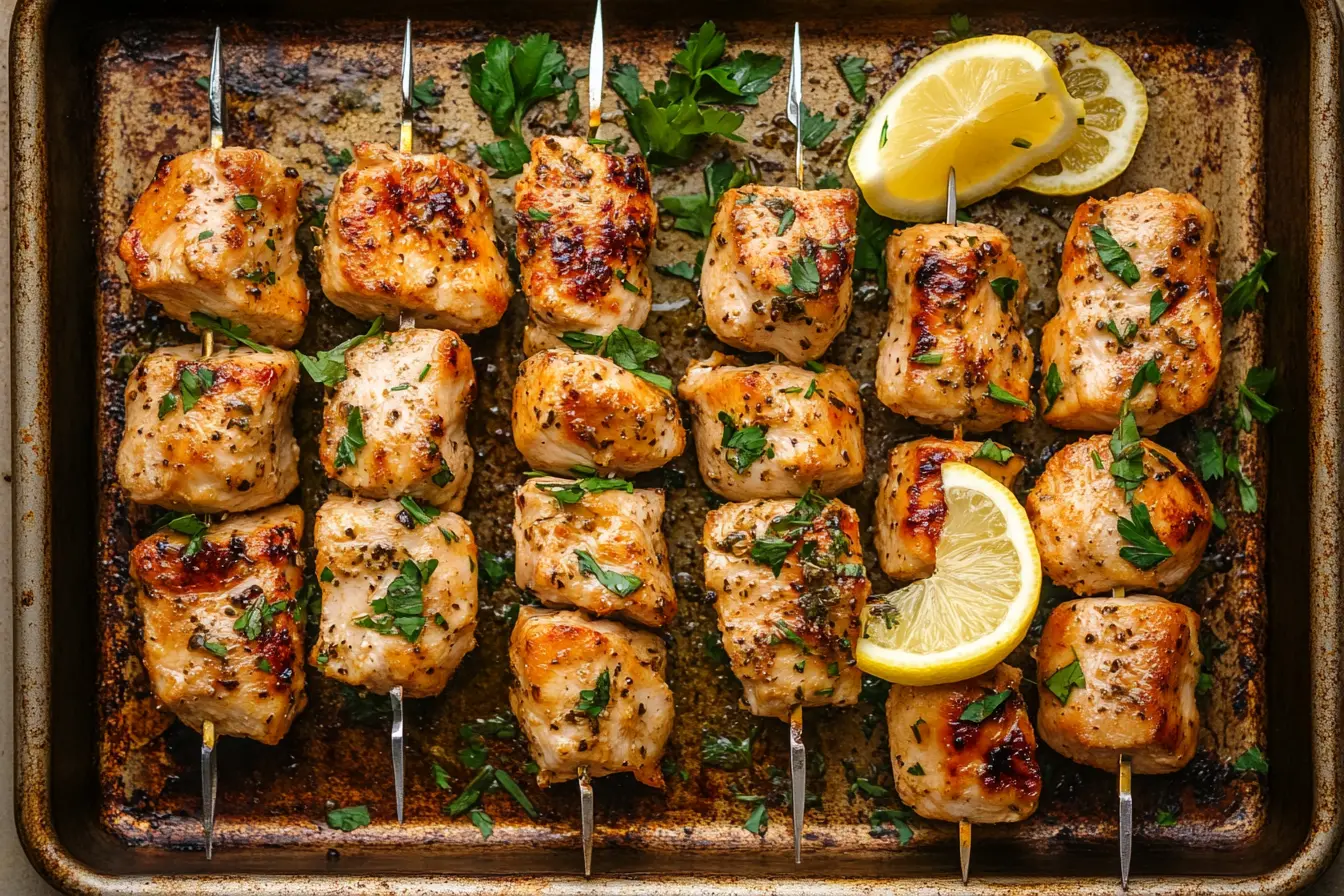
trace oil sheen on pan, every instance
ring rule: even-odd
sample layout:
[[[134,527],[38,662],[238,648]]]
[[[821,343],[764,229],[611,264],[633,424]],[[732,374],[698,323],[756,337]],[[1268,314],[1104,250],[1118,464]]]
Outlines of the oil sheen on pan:
[[[111,471],[121,433],[126,358],[192,337],[131,294],[114,248],[132,204],[162,156],[198,148],[209,126],[200,76],[209,70],[206,34],[142,25],[105,44],[98,62],[98,165],[96,239],[100,283],[101,556],[99,689],[102,819],[129,844],[190,848],[200,842],[195,736],[156,708],[141,665],[126,555],[150,527],[149,514],[124,502]],[[396,827],[384,699],[367,699],[316,674],[308,679],[309,706],[279,747],[229,740],[221,747],[217,844],[340,846],[410,843],[472,847],[481,836],[465,817],[450,820],[440,810],[473,776],[458,754],[470,741],[461,726],[508,712],[506,642],[521,595],[510,580],[482,590],[478,642],[440,698],[408,702],[406,826]],[[598,781],[597,847],[760,849],[761,839],[741,827],[753,807],[738,794],[765,796],[771,809],[766,847],[788,850],[786,728],[759,722],[739,706],[741,689],[714,649],[714,611],[702,591],[699,533],[710,502],[690,448],[680,459],[636,483],[668,487],[667,531],[680,608],[666,635],[677,719],[667,753],[665,795],[620,776]],[[1154,98],[1146,135],[1131,166],[1103,195],[1160,186],[1194,192],[1218,217],[1224,283],[1244,273],[1261,245],[1261,66],[1248,42],[1122,30],[1087,34],[1125,56]],[[1260,517],[1229,513],[1229,530],[1212,541],[1200,569],[1177,598],[1199,610],[1213,651],[1213,690],[1202,699],[1198,754],[1183,771],[1136,786],[1136,833],[1155,832],[1159,810],[1176,816],[1162,838],[1189,846],[1233,847],[1251,841],[1266,821],[1263,782],[1233,770],[1228,759],[1264,742],[1264,597]],[[266,148],[301,173],[305,215],[322,215],[344,150],[365,139],[393,142],[398,112],[399,28],[381,25],[358,29],[226,29],[231,144]],[[858,777],[892,790],[881,703],[862,701],[856,707],[816,710],[809,725],[809,839],[838,851],[945,849],[956,828],[914,820],[911,844],[870,832],[870,814],[895,803],[854,789]],[[480,389],[469,424],[477,465],[465,511],[483,552],[511,554],[512,491],[527,468],[509,436],[509,408],[527,306],[519,294],[499,327],[468,337]],[[847,142],[867,110],[851,98],[832,59],[849,53],[870,59],[869,105],[930,47],[938,21],[916,19],[887,35],[814,30],[807,35],[809,103],[840,123],[808,159],[811,172],[843,176]],[[460,63],[491,35],[468,24],[417,23],[416,76],[434,76],[443,93],[440,104],[416,112],[416,147],[479,164],[474,147],[494,138],[469,96]],[[970,218],[1005,230],[1030,274],[1027,333],[1038,345],[1040,327],[1054,312],[1062,240],[1078,200],[1007,192],[969,207]],[[826,358],[848,367],[862,385],[869,461],[865,482],[840,497],[861,513],[867,556],[877,480],[891,445],[925,431],[884,409],[871,384],[887,304],[870,283],[857,289],[854,314]],[[1045,786],[1036,816],[997,835],[1038,843],[1114,841],[1114,777],[1067,762],[1041,744]],[[746,115],[743,143],[711,142],[691,163],[654,177],[655,196],[702,193],[701,169],[716,157],[751,161],[765,183],[791,183],[793,135],[784,117],[784,76]],[[541,814],[534,822],[504,795],[487,797],[497,844],[577,844],[577,802],[571,786],[538,791],[525,771],[527,747],[516,737],[488,740],[492,762],[522,782]],[[690,282],[654,274],[654,310],[642,332],[659,342],[672,377],[721,346],[708,332]],[[1242,377],[1259,360],[1261,333],[1244,318],[1230,323],[1218,396],[1204,411],[1163,429],[1158,441],[1191,458],[1196,428],[1225,432]],[[637,63],[646,85],[657,77],[691,23],[674,30],[608,29],[608,57]],[[321,422],[321,389],[304,378],[294,419],[303,450],[301,502],[310,519],[328,489],[313,443]],[[314,302],[300,350],[312,354],[366,328],[322,299],[310,251],[303,268]],[[1076,438],[1036,422],[1010,426],[1002,436],[1029,461],[1016,489],[1023,496],[1052,452]],[[788,55],[786,28],[722,21],[733,47]],[[731,772],[701,764],[703,738],[751,738],[752,766]],[[566,122],[564,95],[530,115],[524,135],[581,133],[585,121]],[[662,224],[651,265],[693,260],[702,242]],[[374,824],[348,834],[325,825],[328,808],[369,805]],[[1025,669],[1045,616],[1068,592],[1046,584],[1036,625],[1010,661]],[[511,180],[492,180],[500,237],[513,243]],[[575,68],[587,59],[586,29],[551,28]],[[1247,474],[1263,486],[1261,436],[1241,434]],[[1230,477],[1209,486],[1215,505],[1229,509],[1237,497]],[[1024,22],[984,20],[979,30],[1025,33]],[[608,93],[606,130],[620,130],[617,102]],[[516,40],[546,25],[520,22],[506,35]],[[871,563],[875,594],[891,586]],[[446,790],[435,782],[435,762],[448,773]]]

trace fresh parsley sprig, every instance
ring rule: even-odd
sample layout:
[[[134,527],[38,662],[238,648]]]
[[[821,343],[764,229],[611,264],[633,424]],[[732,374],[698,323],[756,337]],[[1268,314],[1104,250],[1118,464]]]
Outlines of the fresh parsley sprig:
[[[609,591],[621,597],[627,597],[639,589],[643,584],[642,579],[635,575],[607,569],[599,565],[595,559],[588,551],[576,550],[575,554],[579,561],[579,568],[582,574],[594,576],[600,584]]]
[[[767,428],[759,423],[743,427],[726,412],[720,411],[717,417],[723,427],[720,446],[725,449],[725,458],[737,473],[743,473],[769,450],[765,436]]]
[[[482,161],[496,170],[493,176],[506,177],[519,173],[530,158],[530,152],[522,134],[522,123],[527,112],[539,102],[557,96],[565,90],[565,79],[569,72],[564,49],[546,33],[535,33],[515,44],[504,37],[497,36],[488,41],[484,50],[469,57],[463,65],[468,76],[470,96],[488,116],[493,132],[502,139],[479,148]]]
[[[619,478],[606,478],[591,476],[584,479],[538,483],[537,488],[547,493],[562,505],[578,504],[586,495],[615,490],[633,494],[634,486],[631,481]]]
[[[268,354],[272,353],[271,349],[248,338],[250,333],[250,328],[242,324],[236,324],[226,318],[217,317],[198,312],[192,312],[190,316],[191,322],[198,330],[211,330],[223,336],[233,344],[242,344],[256,351]]]
[[[592,688],[580,690],[580,698],[575,708],[576,712],[583,713],[593,718],[599,717],[609,704],[611,693],[611,676],[609,670],[603,669],[597,677]]]
[[[379,315],[371,323],[366,333],[352,337],[327,350],[320,350],[312,357],[300,351],[295,352],[308,376],[319,384],[329,387],[333,387],[346,379],[347,375],[345,356],[347,352],[371,338],[380,334],[383,327],[383,316]]]
[[[1162,541],[1153,528],[1148,508],[1143,502],[1132,505],[1130,520],[1122,517],[1117,519],[1117,532],[1129,544],[1120,548],[1119,553],[1121,557],[1140,569],[1149,570],[1173,556],[1172,552]]]
[[[671,390],[672,382],[669,377],[647,370],[646,363],[660,356],[661,350],[657,343],[641,335],[638,331],[619,325],[612,333],[605,337],[596,334],[568,331],[562,334],[561,339],[575,351],[607,357],[619,366],[640,378],[664,390]]]
[[[694,235],[702,239],[709,239],[715,213],[720,200],[726,191],[757,181],[758,177],[754,168],[748,163],[735,164],[728,160],[721,160],[707,165],[702,174],[705,189],[705,193],[670,196],[665,196],[659,199],[660,212],[668,216],[674,228]]]
[[[181,555],[183,559],[189,559],[199,552],[202,546],[203,539],[209,527],[208,523],[194,514],[188,513],[168,513],[158,519],[155,523],[155,530],[166,528],[187,536],[189,540],[182,550]]]
[[[1133,286],[1140,278],[1140,273],[1130,254],[1103,225],[1093,225],[1090,229],[1094,246],[1104,267],[1128,286]]]
[[[1264,272],[1278,253],[1265,248],[1250,270],[1236,281],[1225,297],[1223,303],[1223,312],[1225,319],[1232,320],[1247,312],[1258,307],[1258,298],[1261,293],[1268,294],[1269,288],[1264,278]]]

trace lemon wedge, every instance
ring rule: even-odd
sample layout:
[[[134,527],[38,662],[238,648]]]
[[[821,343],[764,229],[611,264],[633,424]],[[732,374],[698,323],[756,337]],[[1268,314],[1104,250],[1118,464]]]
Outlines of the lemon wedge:
[[[867,202],[882,215],[907,221],[934,220],[944,216],[948,170],[956,167],[958,204],[967,205],[1015,183],[1038,165],[1060,155],[1075,139],[1084,104],[1070,95],[1051,56],[1034,41],[1011,35],[991,35],[964,40],[938,49],[915,64],[877,104],[852,146],[848,165]]]
[[[1063,79],[1071,95],[1084,103],[1084,122],[1074,143],[1057,158],[1041,164],[1019,182],[1017,186],[1045,195],[1076,195],[1090,192],[1118,176],[1132,160],[1148,119],[1148,104],[1145,88],[1126,63],[1111,50],[1093,45],[1077,34],[1034,31],[1026,36],[1037,43],[1060,63]]]
[[[983,472],[965,463],[948,463],[942,466],[943,491],[947,512],[937,549],[935,574],[870,602],[863,610],[856,660],[862,670],[891,682],[915,686],[957,682],[985,673],[1008,656],[1024,637],[1036,612],[1041,584],[1041,562],[1026,512],[1009,489]]]

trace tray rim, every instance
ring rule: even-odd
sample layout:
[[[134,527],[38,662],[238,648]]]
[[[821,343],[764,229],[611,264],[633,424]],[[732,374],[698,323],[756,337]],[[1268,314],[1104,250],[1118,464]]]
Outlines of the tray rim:
[[[50,305],[47,204],[50,166],[47,154],[44,73],[47,23],[56,0],[19,0],[12,19],[10,53],[11,143],[11,371],[36,370],[34,378],[12,377],[13,475],[13,545],[15,820],[28,861],[55,887],[70,893],[152,896],[208,890],[224,896],[270,896],[366,892],[475,896],[523,892],[560,896],[645,893],[652,887],[669,896],[711,896],[766,891],[783,896],[837,896],[880,889],[901,896],[958,886],[969,895],[1021,888],[1040,893],[1115,894],[1115,876],[974,879],[965,887],[955,875],[901,879],[855,877],[842,879],[646,875],[588,880],[576,875],[549,878],[473,877],[395,873],[340,875],[326,873],[104,874],[80,861],[66,848],[54,826],[51,809],[50,706],[20,683],[44,680],[53,661],[51,578],[50,435],[47,326]],[[1131,880],[1132,893],[1267,894],[1293,892],[1307,885],[1328,867],[1344,837],[1344,728],[1344,627],[1341,623],[1342,536],[1336,524],[1344,515],[1338,478],[1344,455],[1338,434],[1344,421],[1344,337],[1344,306],[1341,297],[1344,252],[1342,119],[1341,34],[1344,29],[1344,0],[1300,0],[1310,31],[1317,36],[1309,64],[1308,182],[1318,187],[1308,192],[1307,323],[1309,363],[1310,561],[1312,748],[1315,787],[1309,832],[1294,854],[1280,866],[1255,877],[1142,877]]]

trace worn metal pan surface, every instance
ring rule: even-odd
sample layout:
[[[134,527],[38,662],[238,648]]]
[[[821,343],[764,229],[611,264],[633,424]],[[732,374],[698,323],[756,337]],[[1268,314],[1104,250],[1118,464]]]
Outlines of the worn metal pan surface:
[[[465,820],[445,818],[431,763],[447,769],[452,793],[465,782],[460,725],[506,709],[504,646],[516,589],[483,590],[479,644],[442,697],[410,708],[406,826],[395,826],[385,724],[371,704],[313,677],[309,709],[279,748],[226,741],[220,755],[219,851],[209,866],[201,854],[192,736],[153,706],[140,666],[125,558],[147,517],[123,502],[110,467],[120,433],[123,358],[189,337],[130,293],[113,249],[128,210],[160,156],[200,146],[209,123],[197,77],[206,71],[210,27],[225,22],[234,143],[266,147],[303,174],[305,211],[316,215],[335,180],[328,157],[360,140],[393,137],[400,22],[355,19],[371,11],[343,2],[193,7],[24,0],[13,21],[13,93],[16,706],[19,828],[35,864],[66,890],[103,893],[510,892],[905,892],[954,880],[953,829],[919,822],[910,844],[870,833],[869,812],[888,804],[850,792],[855,775],[891,782],[873,704],[818,713],[811,725],[816,797],[803,866],[792,866],[782,808],[763,840],[742,830],[744,792],[779,800],[787,747],[778,726],[761,725],[750,771],[701,767],[701,737],[752,731],[731,675],[703,647],[714,613],[702,598],[696,540],[707,502],[690,453],[672,465],[667,523],[683,607],[669,634],[678,718],[668,756],[677,768],[666,796],[614,778],[598,782],[599,882],[577,881],[577,801],[566,787],[538,794],[539,823],[490,797],[497,828],[487,844]],[[1279,251],[1267,314],[1243,318],[1230,333],[1221,406],[1253,363],[1278,367],[1280,415],[1266,438],[1241,443],[1269,510],[1261,519],[1235,514],[1186,599],[1227,649],[1217,660],[1196,762],[1175,777],[1137,780],[1137,892],[1283,892],[1323,869],[1339,840],[1338,484],[1340,343],[1339,10],[1323,0],[1304,0],[1301,7],[1183,3],[1086,10],[1064,2],[965,10],[979,31],[1076,30],[1123,53],[1150,90],[1153,115],[1134,165],[1106,194],[1158,185],[1195,191],[1220,218],[1223,278],[1235,278],[1266,243]],[[864,109],[847,95],[832,60],[847,53],[871,59],[870,96],[879,96],[929,45],[949,10],[920,3],[860,2],[818,7],[800,3],[683,4],[660,13],[632,4],[608,9],[608,53],[639,65],[648,83],[688,29],[713,16],[736,47],[783,53],[795,17],[808,38],[808,103],[841,123],[811,160],[815,173],[843,171],[843,134]],[[1027,824],[977,831],[975,890],[1113,892],[1113,780],[1047,755],[1048,779],[1040,813]],[[417,118],[417,144],[468,159],[490,132],[469,99],[459,64],[491,35],[550,30],[579,66],[586,46],[588,6],[542,2],[398,8],[417,17],[417,70],[444,85],[443,102]],[[521,299],[498,330],[470,338],[481,388],[470,431],[479,459],[467,513],[484,548],[508,550],[509,493],[524,469],[508,434],[508,408],[523,319]],[[972,218],[1004,228],[1030,271],[1032,335],[1054,310],[1060,245],[1075,203],[1011,192],[971,207]],[[699,169],[716,153],[753,161],[768,183],[785,179],[792,142],[784,123],[782,83],[748,114],[745,145],[713,147],[691,164],[654,180],[658,195],[699,192]],[[661,341],[671,373],[715,348],[685,282],[661,278],[647,334]],[[862,295],[851,324],[829,355],[870,384],[885,303]],[[882,457],[893,442],[918,432],[883,409],[867,388],[869,481],[843,496],[868,518]],[[362,328],[345,313],[317,300],[302,349],[324,348]],[[1024,488],[1067,435],[1033,424],[1001,435],[1031,459]],[[376,823],[350,834],[327,828],[327,808],[366,802]],[[1274,769],[1267,779],[1233,773],[1230,760],[1251,744],[1265,747]],[[697,246],[687,235],[663,229],[653,262],[691,259]],[[311,514],[328,488],[311,451],[306,451],[301,501]],[[305,385],[296,423],[308,448],[319,421],[320,392]],[[524,747],[508,739],[490,742],[493,759],[523,776]],[[537,114],[532,132],[569,132],[562,103]],[[495,181],[499,234],[512,240],[511,190]],[[1192,423],[1164,430],[1161,441],[1188,453]],[[1180,810],[1175,827],[1156,826],[1157,810]],[[1227,425],[1215,408],[1198,415],[1198,426]]]

